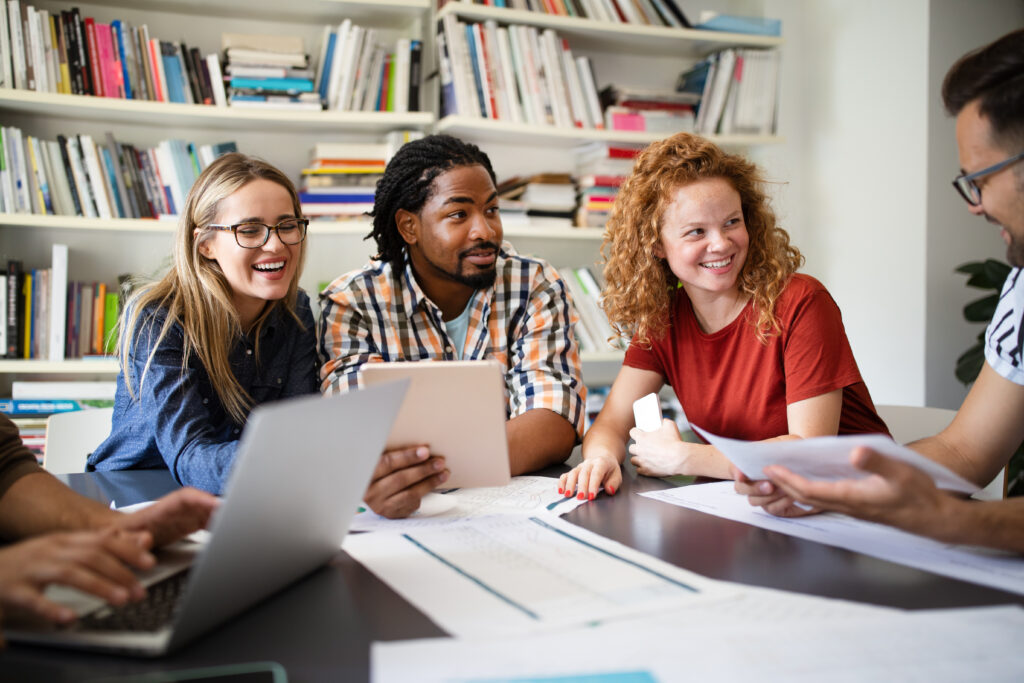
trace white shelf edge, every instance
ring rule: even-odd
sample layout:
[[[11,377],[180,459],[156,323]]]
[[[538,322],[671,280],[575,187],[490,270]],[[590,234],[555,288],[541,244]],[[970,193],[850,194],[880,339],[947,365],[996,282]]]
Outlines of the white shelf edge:
[[[177,229],[177,220],[131,219],[118,218],[114,219],[88,218],[72,216],[0,213],[0,226],[28,228],[88,230],[95,231],[125,231],[143,233],[171,233]],[[600,228],[566,228],[518,226],[510,226],[503,231],[506,237],[597,240],[602,239],[604,231]],[[334,221],[330,220],[311,220],[310,235],[354,235],[363,237],[373,228],[369,220]]]
[[[580,353],[581,361],[585,363],[610,363],[612,362],[621,363],[624,358],[625,353],[621,351],[585,351]]]
[[[655,26],[610,22],[586,18],[569,17],[529,11],[495,7],[450,1],[436,15],[438,20],[449,14],[480,21],[491,19],[501,23],[523,24],[566,31],[578,35],[613,38],[621,43],[633,40],[639,45],[649,45],[650,39],[657,39],[661,42],[689,43],[713,49],[717,46],[775,47],[784,44],[782,37],[659,26]]]
[[[402,128],[425,129],[433,125],[435,118],[432,112],[407,112],[291,111],[271,109],[252,109],[100,97],[43,92],[6,88],[0,88],[0,110],[17,111],[62,118],[84,118],[115,122],[128,122],[146,125],[171,125],[253,130],[286,130],[318,132],[338,129],[385,131]]]
[[[113,359],[84,360],[76,359],[61,361],[8,359],[0,359],[0,374],[97,374],[106,375],[117,374],[119,367],[118,362]]]
[[[540,126],[460,115],[448,115],[436,123],[437,132],[488,137],[503,135],[514,136],[517,143],[541,141],[550,143],[561,142],[567,145],[595,141],[628,144],[649,144],[673,134],[668,132],[634,132],[599,129],[567,128],[552,126]],[[777,144],[785,141],[784,137],[773,135],[704,135],[706,139],[723,146],[743,146]]]

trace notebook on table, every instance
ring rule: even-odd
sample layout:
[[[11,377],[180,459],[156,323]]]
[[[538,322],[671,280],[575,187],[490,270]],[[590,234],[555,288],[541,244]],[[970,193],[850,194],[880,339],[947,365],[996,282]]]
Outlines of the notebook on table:
[[[171,651],[325,564],[338,552],[369,481],[408,386],[403,380],[327,398],[313,396],[257,406],[251,413],[241,439],[224,498],[211,523],[209,540],[204,544],[179,543],[161,555],[159,566],[146,575],[147,598],[119,609],[66,587],[51,587],[47,597],[57,597],[80,613],[78,621],[67,628],[45,625],[9,629],[5,635],[11,641],[118,652],[141,656],[155,656]]]

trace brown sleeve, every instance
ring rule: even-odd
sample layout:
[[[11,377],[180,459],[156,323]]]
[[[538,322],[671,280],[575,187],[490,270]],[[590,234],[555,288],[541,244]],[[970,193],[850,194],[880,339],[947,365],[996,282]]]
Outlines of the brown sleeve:
[[[35,456],[22,442],[17,426],[5,415],[0,414],[0,498],[4,495],[13,483],[23,476],[29,474],[42,471],[41,467],[37,464]]]

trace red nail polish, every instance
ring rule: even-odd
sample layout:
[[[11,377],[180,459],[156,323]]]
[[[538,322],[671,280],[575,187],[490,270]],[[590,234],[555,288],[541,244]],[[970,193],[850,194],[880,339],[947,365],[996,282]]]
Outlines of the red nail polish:
[[[608,486],[607,491],[609,495],[614,495],[615,493],[615,488],[613,487],[609,487]]]
[[[563,494],[563,490],[560,486],[558,489],[558,493],[561,494]]]
[[[588,499],[589,501],[593,501],[595,498],[595,494],[592,492],[591,491],[588,495]]]
[[[583,492],[579,492],[577,497],[579,500],[583,500],[585,499],[585,495]]]

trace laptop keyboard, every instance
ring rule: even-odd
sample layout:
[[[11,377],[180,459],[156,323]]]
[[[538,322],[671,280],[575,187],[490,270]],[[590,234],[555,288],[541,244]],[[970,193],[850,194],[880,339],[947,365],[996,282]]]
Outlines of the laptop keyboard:
[[[106,606],[79,619],[77,628],[82,630],[103,631],[157,631],[169,625],[173,618],[175,610],[185,586],[189,571],[183,571],[148,587],[146,596],[143,600],[118,607]]]

